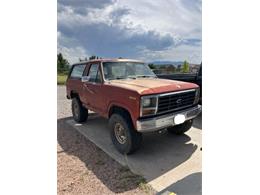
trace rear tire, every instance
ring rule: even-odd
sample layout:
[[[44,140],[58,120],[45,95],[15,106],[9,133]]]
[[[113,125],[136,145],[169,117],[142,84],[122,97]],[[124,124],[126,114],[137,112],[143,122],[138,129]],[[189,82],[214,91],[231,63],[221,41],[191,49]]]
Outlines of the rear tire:
[[[72,101],[72,111],[73,117],[75,121],[80,123],[81,122],[85,122],[87,120],[88,116],[88,109],[84,108],[80,100],[78,99],[80,98],[73,98]]]
[[[192,126],[193,122],[192,118],[191,120],[186,121],[182,124],[167,128],[168,132],[171,133],[178,135],[181,135],[188,131]]]
[[[142,141],[142,134],[136,131],[133,126],[132,121],[129,115],[123,112],[122,113],[118,113],[112,114],[112,115],[109,120],[109,124],[111,139],[114,145],[119,152],[123,154],[130,154],[134,152],[138,149],[140,148]]]

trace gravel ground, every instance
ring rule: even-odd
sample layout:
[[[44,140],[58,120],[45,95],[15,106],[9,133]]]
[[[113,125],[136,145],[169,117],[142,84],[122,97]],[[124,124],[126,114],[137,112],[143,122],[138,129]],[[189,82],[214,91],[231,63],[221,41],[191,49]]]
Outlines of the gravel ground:
[[[122,166],[97,147],[74,129],[65,123],[65,121],[71,118],[70,101],[65,98],[65,86],[58,86],[57,102],[58,106],[57,121],[57,173],[58,179],[57,183],[58,189],[57,188],[58,194],[89,194],[94,195],[107,194],[105,195],[114,194],[155,194],[155,192],[146,185],[144,179],[140,176],[134,174],[127,168]]]

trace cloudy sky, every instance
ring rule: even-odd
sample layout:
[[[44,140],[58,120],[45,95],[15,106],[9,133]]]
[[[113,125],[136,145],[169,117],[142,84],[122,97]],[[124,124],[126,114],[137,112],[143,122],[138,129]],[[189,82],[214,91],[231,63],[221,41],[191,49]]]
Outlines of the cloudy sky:
[[[202,28],[201,19],[201,0],[58,0],[58,52],[60,52],[72,63],[76,62],[81,58],[97,55],[103,57],[115,58],[119,57],[139,59],[148,62],[161,60],[180,61],[187,60],[192,63],[201,63],[201,32]]]

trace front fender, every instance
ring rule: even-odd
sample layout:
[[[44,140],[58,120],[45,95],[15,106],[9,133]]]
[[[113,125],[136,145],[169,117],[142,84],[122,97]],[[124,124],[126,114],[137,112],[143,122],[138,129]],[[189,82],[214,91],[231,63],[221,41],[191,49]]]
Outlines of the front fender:
[[[136,121],[137,119],[134,112],[133,111],[130,107],[122,103],[113,101],[111,102],[110,102],[108,107],[107,114],[107,118],[109,118],[109,114],[110,110],[113,106],[115,106],[125,109],[130,115],[132,122],[132,123],[136,129]]]

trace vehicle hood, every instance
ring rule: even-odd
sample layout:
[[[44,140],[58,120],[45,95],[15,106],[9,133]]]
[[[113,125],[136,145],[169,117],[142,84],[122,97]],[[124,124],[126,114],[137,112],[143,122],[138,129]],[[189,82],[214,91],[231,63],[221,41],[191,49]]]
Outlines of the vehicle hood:
[[[136,91],[141,95],[155,94],[175,91],[179,91],[189,89],[196,88],[199,86],[198,85],[191,83],[179,81],[165,79],[153,78],[140,78],[136,79],[116,80],[109,81],[110,86],[111,85]]]

